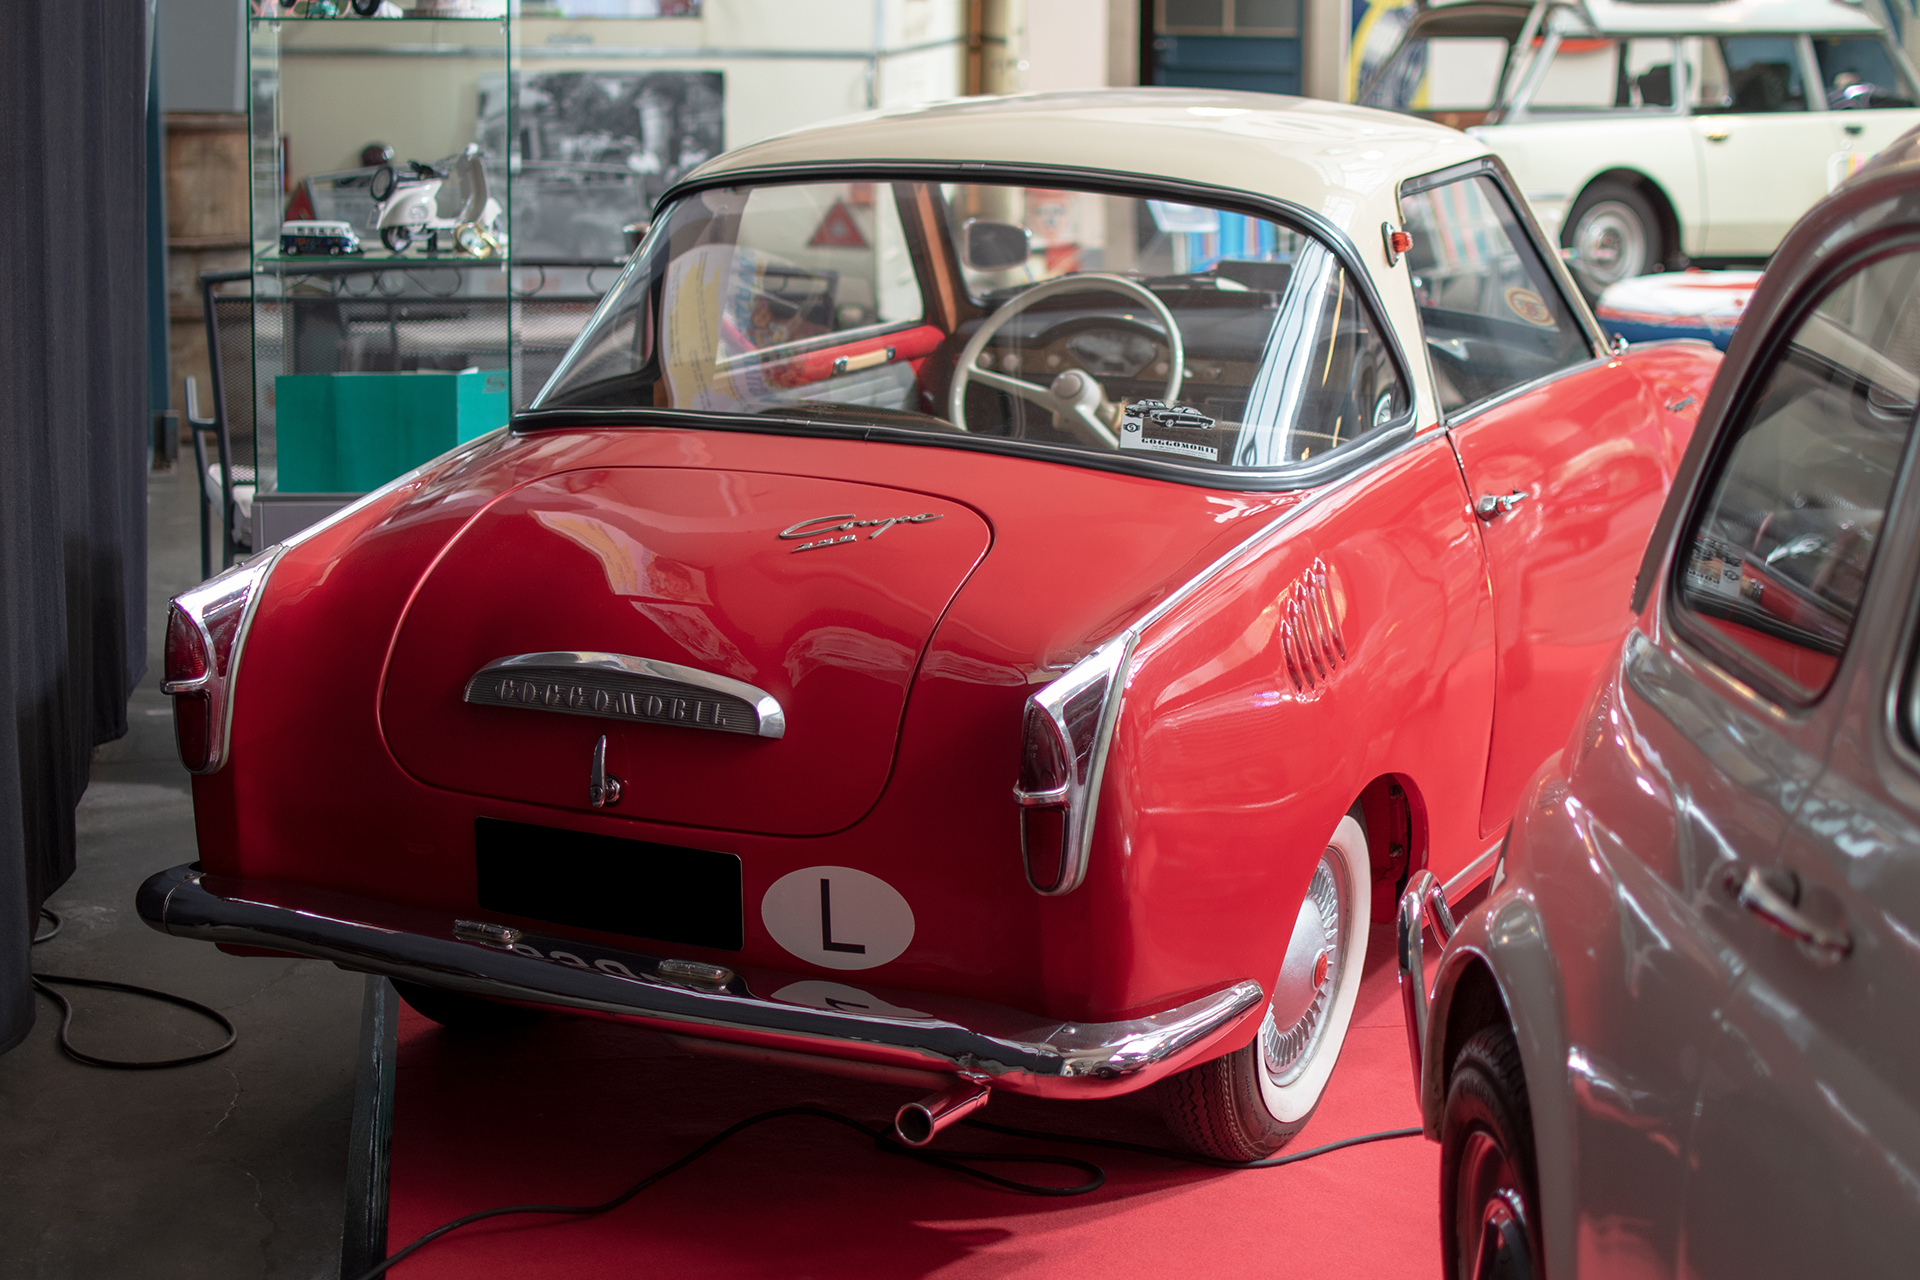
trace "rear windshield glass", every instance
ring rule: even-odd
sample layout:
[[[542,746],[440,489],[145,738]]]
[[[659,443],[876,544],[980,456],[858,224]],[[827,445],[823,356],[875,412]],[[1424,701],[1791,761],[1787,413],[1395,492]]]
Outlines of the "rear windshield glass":
[[[532,407],[695,410],[1033,441],[1075,452],[1127,452],[1141,459],[1246,469],[1306,461],[1410,415],[1410,397],[1377,320],[1343,264],[1325,244],[1286,224],[1202,205],[1080,190],[920,181],[748,185],[691,193],[663,211],[635,259]]]

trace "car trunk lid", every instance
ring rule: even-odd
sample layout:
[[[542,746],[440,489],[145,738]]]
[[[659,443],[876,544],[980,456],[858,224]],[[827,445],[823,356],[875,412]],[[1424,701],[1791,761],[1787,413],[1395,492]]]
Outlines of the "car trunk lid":
[[[619,466],[561,472],[519,487],[493,503],[454,539],[421,584],[401,622],[382,695],[382,731],[399,764],[427,783],[463,792],[580,811],[593,808],[596,749],[604,734],[603,773],[622,780],[614,816],[772,834],[819,835],[852,825],[877,801],[890,772],[908,689],[934,626],[992,542],[987,521],[957,500],[899,488],[786,474],[673,467]]]

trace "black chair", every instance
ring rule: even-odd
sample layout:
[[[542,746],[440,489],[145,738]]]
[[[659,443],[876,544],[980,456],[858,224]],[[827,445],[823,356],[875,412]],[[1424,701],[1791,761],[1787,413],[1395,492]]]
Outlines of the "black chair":
[[[250,272],[209,273],[201,277],[209,350],[211,417],[203,413],[196,378],[186,378],[187,417],[191,432],[200,491],[203,577],[213,574],[211,522],[217,511],[221,530],[221,568],[230,566],[238,554],[251,549],[251,505],[256,482],[252,394],[252,304]],[[219,290],[245,282],[245,292]]]

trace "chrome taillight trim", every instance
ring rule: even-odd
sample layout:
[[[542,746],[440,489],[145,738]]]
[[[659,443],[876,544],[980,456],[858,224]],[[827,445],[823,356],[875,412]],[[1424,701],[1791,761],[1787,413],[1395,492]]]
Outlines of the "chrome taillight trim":
[[[1064,813],[1060,875],[1052,885],[1044,887],[1035,881],[1024,821],[1021,830],[1022,867],[1030,887],[1044,896],[1063,896],[1083,883],[1088,869],[1099,793],[1106,760],[1121,701],[1120,690],[1138,634],[1130,630],[1099,648],[1029,698],[1028,710],[1045,716],[1067,748],[1068,781],[1064,787],[1031,792],[1014,787],[1015,803],[1023,808],[1058,808]],[[1074,737],[1065,717],[1070,702],[1099,682],[1105,685],[1099,717],[1084,761],[1074,749]]]
[[[160,691],[169,696],[206,696],[209,700],[209,736],[207,764],[190,772],[202,775],[216,773],[226,762],[232,717],[233,695],[244,654],[246,639],[272,569],[286,548],[278,544],[259,555],[239,563],[173,598],[169,606],[177,607],[196,630],[208,659],[207,673],[190,681],[164,682]],[[246,593],[224,673],[219,668],[218,654],[206,618],[207,611],[239,590]]]

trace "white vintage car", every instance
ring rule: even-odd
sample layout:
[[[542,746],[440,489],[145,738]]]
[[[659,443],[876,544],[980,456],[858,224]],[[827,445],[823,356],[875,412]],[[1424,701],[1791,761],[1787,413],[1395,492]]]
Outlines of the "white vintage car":
[[[1618,280],[1700,259],[1720,262],[1765,259],[1797,218],[1874,153],[1920,121],[1914,67],[1868,11],[1844,0],[1729,0],[1705,4],[1583,0],[1457,0],[1414,6],[1393,49],[1361,87],[1361,102],[1420,115],[1467,131],[1494,148],[1520,183],[1544,229],[1566,250],[1579,283],[1593,295]]]

